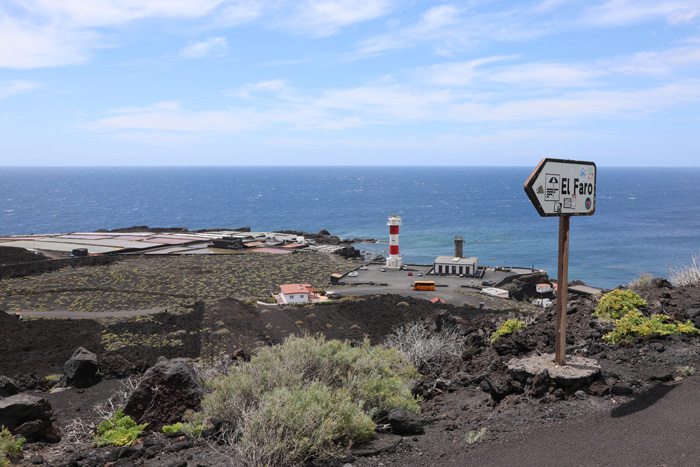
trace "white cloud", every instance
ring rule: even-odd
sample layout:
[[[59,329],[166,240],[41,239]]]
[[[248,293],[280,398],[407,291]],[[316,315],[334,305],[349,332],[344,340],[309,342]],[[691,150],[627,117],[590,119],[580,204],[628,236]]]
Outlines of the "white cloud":
[[[261,17],[265,10],[265,6],[273,2],[269,0],[267,2],[255,0],[241,0],[239,1],[230,1],[225,4],[215,18],[215,23],[218,25],[231,27],[247,23]]]
[[[317,37],[325,37],[338,33],[340,29],[346,26],[382,17],[391,11],[394,7],[394,1],[386,0],[302,0],[289,2],[292,7],[282,16],[278,16],[277,24],[287,30],[303,34],[310,34]]]
[[[459,32],[455,35],[454,30],[449,27],[460,23],[459,17],[460,11],[455,7],[448,4],[430,8],[421,17],[419,21],[414,24],[396,29],[388,33],[377,35],[362,42],[358,51],[353,56],[371,55],[388,50],[405,48],[419,43],[449,36],[455,37],[462,36],[465,32]]]
[[[264,93],[268,94],[272,93],[278,96],[291,92],[291,89],[285,81],[281,79],[275,79],[246,84],[237,89],[222,91],[222,94],[231,97],[237,97],[249,99],[255,97],[254,94]]]
[[[229,48],[225,37],[212,37],[204,41],[193,43],[191,44],[181,51],[181,56],[187,58],[201,58],[209,56],[224,56]]]
[[[98,35],[90,32],[71,30],[66,30],[54,25],[46,25],[38,26],[15,21],[6,17],[0,17],[0,51],[0,67],[24,69],[79,64],[87,60],[91,49],[102,46]]]
[[[68,27],[79,28],[103,26],[119,24],[138,19],[153,17],[176,18],[195,18],[205,16],[226,0],[102,0],[98,1],[90,0],[27,0],[21,1],[9,0],[28,10],[34,15],[48,18],[55,22],[59,22]]]
[[[20,80],[13,80],[11,81],[0,81],[0,99],[6,98],[29,92],[41,87],[41,84],[36,82]]]
[[[610,0],[601,5],[591,8],[584,17],[584,22],[591,24],[602,26],[627,25],[660,19],[664,19],[672,25],[685,24],[700,17],[700,4],[694,0]]]
[[[670,49],[658,52],[640,52],[628,57],[610,63],[610,67],[615,70],[622,73],[639,75],[644,74],[666,74],[671,73],[680,68],[700,63],[700,43],[696,43],[692,41],[688,41],[689,45]]]

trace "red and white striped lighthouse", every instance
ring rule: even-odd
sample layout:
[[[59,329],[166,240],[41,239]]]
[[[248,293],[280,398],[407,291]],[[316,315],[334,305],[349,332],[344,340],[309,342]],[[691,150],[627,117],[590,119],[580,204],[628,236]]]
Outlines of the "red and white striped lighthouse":
[[[402,262],[399,253],[399,227],[402,223],[401,218],[394,213],[393,215],[389,217],[387,223],[390,227],[390,255],[386,262],[386,268],[401,268]]]

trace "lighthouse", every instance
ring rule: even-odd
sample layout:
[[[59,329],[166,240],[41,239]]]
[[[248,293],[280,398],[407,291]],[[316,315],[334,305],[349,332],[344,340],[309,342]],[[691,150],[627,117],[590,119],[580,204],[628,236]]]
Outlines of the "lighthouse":
[[[387,224],[390,228],[390,255],[386,262],[386,267],[397,269],[401,268],[402,262],[399,253],[399,226],[403,223],[400,217],[395,213],[388,218]]]

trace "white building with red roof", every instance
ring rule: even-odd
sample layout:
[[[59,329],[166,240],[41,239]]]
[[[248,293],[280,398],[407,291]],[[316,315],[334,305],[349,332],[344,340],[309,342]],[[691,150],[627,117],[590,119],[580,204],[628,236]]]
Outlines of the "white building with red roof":
[[[283,284],[279,286],[281,290],[280,297],[283,303],[287,304],[306,303],[317,300],[319,298],[317,294],[318,290],[314,288],[309,284]]]

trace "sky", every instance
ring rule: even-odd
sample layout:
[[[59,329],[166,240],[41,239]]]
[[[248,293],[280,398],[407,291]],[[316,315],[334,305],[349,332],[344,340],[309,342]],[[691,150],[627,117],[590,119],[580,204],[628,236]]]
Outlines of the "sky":
[[[700,166],[700,0],[482,0],[446,2],[400,0],[0,0],[0,166],[113,166],[270,165],[345,166],[349,165],[534,166],[544,157],[592,161],[601,166]]]

